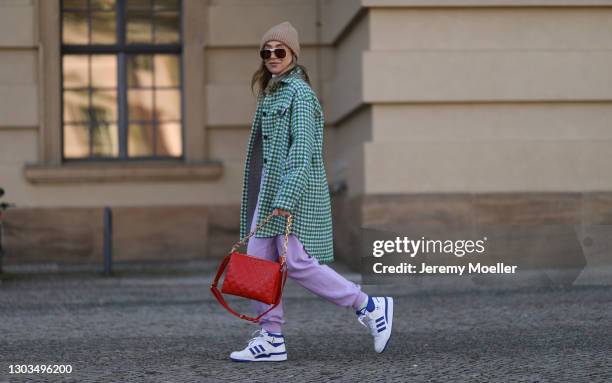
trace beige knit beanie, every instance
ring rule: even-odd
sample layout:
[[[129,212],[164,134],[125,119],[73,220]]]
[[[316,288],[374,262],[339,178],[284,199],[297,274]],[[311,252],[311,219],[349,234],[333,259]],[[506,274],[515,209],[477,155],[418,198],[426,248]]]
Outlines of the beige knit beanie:
[[[297,30],[287,21],[285,21],[269,29],[263,36],[261,40],[260,49],[264,49],[263,48],[266,42],[273,40],[279,41],[290,47],[297,59],[300,54],[300,49]]]

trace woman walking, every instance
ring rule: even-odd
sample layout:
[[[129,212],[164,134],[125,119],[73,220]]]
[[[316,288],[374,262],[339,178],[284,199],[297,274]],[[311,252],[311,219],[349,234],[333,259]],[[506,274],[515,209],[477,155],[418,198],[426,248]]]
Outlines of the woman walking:
[[[311,88],[306,68],[297,63],[300,52],[298,33],[288,21],[273,27],[262,36],[260,47],[261,67],[253,74],[252,88],[257,85],[257,105],[249,140],[245,165],[240,216],[240,237],[242,238],[272,212],[273,218],[248,239],[247,254],[276,261],[283,250],[286,219],[290,214],[293,220],[286,256],[288,276],[308,290],[340,306],[355,308],[360,323],[367,327],[374,338],[375,352],[384,352],[391,335],[393,314],[393,299],[389,297],[370,297],[361,290],[361,286],[346,279],[325,264],[334,261],[330,196],[322,154],[324,118],[318,98]],[[282,302],[260,319],[261,327],[243,350],[232,352],[229,357],[235,361],[283,361],[288,359],[282,328],[284,322]],[[252,300],[253,308],[260,315],[269,305]]]

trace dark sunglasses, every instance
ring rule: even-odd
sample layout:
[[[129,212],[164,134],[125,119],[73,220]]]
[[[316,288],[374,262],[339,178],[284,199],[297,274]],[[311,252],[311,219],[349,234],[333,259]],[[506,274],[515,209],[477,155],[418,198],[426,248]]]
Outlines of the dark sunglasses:
[[[264,49],[260,50],[260,57],[265,60],[269,59],[273,52],[276,57],[281,59],[285,58],[287,53],[285,49],[283,48],[276,48],[274,49]]]

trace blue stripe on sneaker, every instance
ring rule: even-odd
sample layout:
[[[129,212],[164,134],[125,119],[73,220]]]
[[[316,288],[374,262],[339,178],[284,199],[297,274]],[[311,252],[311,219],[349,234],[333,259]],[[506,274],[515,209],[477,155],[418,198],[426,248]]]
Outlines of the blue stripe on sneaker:
[[[265,352],[265,348],[261,345],[257,346],[259,347],[259,351],[261,352]]]
[[[379,332],[381,332],[385,330],[387,328],[385,327],[381,327],[383,328],[379,328],[378,331]]]
[[[388,322],[387,320],[388,314],[388,304],[387,297],[383,298],[385,299],[385,321]]]
[[[286,350],[285,352],[272,353],[262,354],[255,356],[256,359],[265,357],[269,357],[275,355],[280,355],[287,354]]]
[[[249,351],[253,354],[251,355],[255,355],[255,352],[253,348],[249,348]]]
[[[284,342],[274,343],[268,341],[269,344],[275,347],[277,347],[284,344]]]

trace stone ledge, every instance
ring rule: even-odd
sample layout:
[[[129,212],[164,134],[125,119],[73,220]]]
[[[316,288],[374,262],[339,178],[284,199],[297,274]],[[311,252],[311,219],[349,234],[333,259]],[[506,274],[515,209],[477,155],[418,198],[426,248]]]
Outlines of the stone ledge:
[[[101,162],[93,163],[73,163],[58,165],[34,164],[25,164],[24,169],[24,176],[30,182],[36,184],[93,182],[130,182],[153,181],[208,181],[217,179],[222,175],[223,167],[221,161],[206,161],[208,162],[188,163],[149,162],[129,163],[124,162],[120,163]]]

